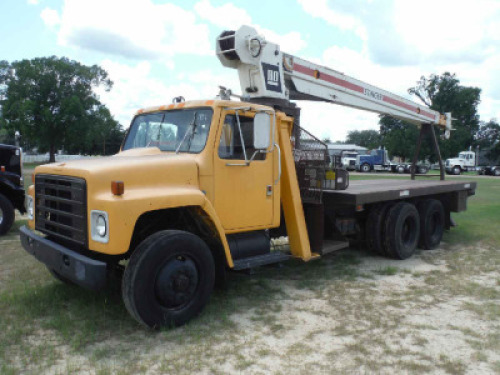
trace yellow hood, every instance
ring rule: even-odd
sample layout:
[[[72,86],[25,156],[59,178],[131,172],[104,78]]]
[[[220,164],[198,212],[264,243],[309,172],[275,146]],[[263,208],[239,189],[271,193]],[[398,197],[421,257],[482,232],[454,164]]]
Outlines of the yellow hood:
[[[125,185],[125,190],[144,187],[153,188],[162,186],[183,185],[198,186],[198,167],[193,154],[181,154],[165,153],[156,148],[139,148],[126,151],[113,156],[54,163],[40,166],[35,169],[35,174],[51,174],[71,176],[83,178],[87,181],[88,193],[98,191],[103,188],[109,192],[111,181],[123,181]]]

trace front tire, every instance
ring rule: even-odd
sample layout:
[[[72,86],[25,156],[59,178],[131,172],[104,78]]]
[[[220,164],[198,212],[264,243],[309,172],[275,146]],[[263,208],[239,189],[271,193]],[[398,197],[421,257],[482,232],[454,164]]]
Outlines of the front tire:
[[[366,173],[370,172],[371,168],[369,164],[362,164],[360,170],[361,168],[361,172]]]
[[[456,175],[460,175],[461,173],[461,168],[459,166],[455,166],[453,169],[453,174]]]
[[[14,208],[11,202],[8,198],[1,194],[0,195],[0,235],[4,235],[9,231],[13,224],[15,217],[15,213]]]
[[[133,253],[125,270],[122,282],[122,296],[127,310],[139,323],[152,328],[158,328],[166,326],[181,326],[200,313],[209,300],[214,285],[215,275],[214,259],[206,243],[197,236],[187,232],[176,230],[164,230],[156,233],[144,240]]]

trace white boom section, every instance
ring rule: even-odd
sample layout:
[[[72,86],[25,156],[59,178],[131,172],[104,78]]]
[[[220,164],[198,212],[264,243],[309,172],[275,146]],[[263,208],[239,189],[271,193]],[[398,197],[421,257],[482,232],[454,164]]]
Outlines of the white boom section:
[[[254,28],[247,26],[242,26],[236,31],[223,32],[217,41],[217,55],[224,66],[238,69],[242,94],[251,98],[273,98],[289,100],[319,100],[388,115],[416,124],[432,124],[443,128],[448,139],[451,128],[451,113],[442,114],[427,107],[356,79],[334,70],[285,53],[281,52],[279,45],[268,42],[263,37],[258,35]]]

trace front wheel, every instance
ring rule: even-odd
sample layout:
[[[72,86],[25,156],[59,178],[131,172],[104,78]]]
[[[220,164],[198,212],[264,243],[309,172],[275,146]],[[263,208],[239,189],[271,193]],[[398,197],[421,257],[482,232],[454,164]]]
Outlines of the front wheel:
[[[208,301],[214,285],[215,275],[214,261],[209,248],[198,236],[187,232],[175,230],[164,230],[156,233],[144,240],[133,253],[125,270],[122,282],[122,296],[128,312],[140,323],[152,328],[159,328],[165,326],[178,326],[184,324],[201,312]]]
[[[456,165],[453,169],[453,174],[456,175],[460,175],[461,173],[461,168],[457,166]]]
[[[0,236],[8,232],[12,226],[15,217],[15,213],[14,208],[11,202],[8,198],[1,194],[0,195]]]
[[[366,173],[370,172],[371,169],[369,164],[363,164],[360,169],[362,170],[360,171]]]

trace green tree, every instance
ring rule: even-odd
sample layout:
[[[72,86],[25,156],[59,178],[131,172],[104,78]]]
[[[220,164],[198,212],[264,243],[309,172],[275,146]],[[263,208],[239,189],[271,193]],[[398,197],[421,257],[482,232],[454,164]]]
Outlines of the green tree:
[[[479,128],[479,116],[477,111],[477,107],[480,102],[481,89],[476,87],[468,87],[460,85],[460,81],[456,77],[456,75],[446,72],[441,75],[431,75],[429,78],[423,77],[418,81],[416,86],[408,90],[409,93],[417,96],[427,105],[431,108],[441,113],[451,112],[454,119],[453,124],[454,129],[449,140],[440,140],[440,147],[443,158],[448,158],[456,155],[461,151],[466,149],[474,143],[474,137]]]
[[[84,152],[92,148],[92,144],[105,138],[104,134],[115,131],[118,124],[99,100],[93,89],[102,86],[107,91],[111,89],[112,83],[106,71],[97,65],[87,66],[72,60],[53,56],[12,62],[0,61],[0,104],[2,108],[2,124],[11,132],[18,129],[31,146],[37,146],[40,151],[49,151],[51,162],[55,161],[55,151],[63,146],[66,150]]]
[[[475,139],[475,145],[480,147],[481,150],[488,150],[486,157],[494,159],[500,157],[500,124],[494,119],[489,120],[491,121],[481,123],[479,129],[476,134]]]
[[[365,147],[369,149],[373,149],[378,148],[381,144],[381,137],[379,132],[375,130],[365,130],[359,131],[355,130],[353,131],[349,131],[346,140],[347,143],[351,144],[355,144],[359,146]]]

